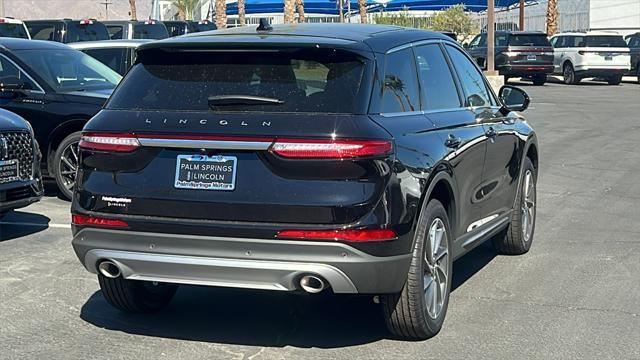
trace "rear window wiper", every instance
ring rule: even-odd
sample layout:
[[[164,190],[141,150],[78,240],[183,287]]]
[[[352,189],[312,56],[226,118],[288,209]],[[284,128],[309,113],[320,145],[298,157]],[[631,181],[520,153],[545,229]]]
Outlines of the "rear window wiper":
[[[250,105],[280,105],[284,104],[284,101],[276,98],[258,96],[248,95],[217,95],[213,96],[208,96],[208,103],[210,107],[223,106]]]

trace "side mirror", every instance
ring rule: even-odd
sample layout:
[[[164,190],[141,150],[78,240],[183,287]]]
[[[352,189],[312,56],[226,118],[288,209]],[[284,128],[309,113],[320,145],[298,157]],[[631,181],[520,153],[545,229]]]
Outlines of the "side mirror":
[[[469,43],[465,43],[462,45],[464,49],[469,49],[470,47]]]
[[[0,78],[0,92],[20,92],[26,89],[25,84],[23,80],[15,76],[7,76]]]
[[[517,87],[509,85],[503,85],[499,92],[499,97],[503,104],[506,109],[510,111],[525,111],[529,106],[530,102],[530,98],[528,94],[523,90]]]

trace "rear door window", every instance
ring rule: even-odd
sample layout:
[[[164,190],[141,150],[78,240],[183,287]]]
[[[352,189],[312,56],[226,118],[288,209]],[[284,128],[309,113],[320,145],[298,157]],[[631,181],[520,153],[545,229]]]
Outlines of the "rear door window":
[[[509,37],[509,46],[526,46],[547,47],[551,46],[547,37],[543,34],[511,34]]]
[[[423,110],[437,110],[459,108],[461,104],[454,80],[449,67],[439,45],[435,44],[430,44],[415,48],[416,59],[420,84],[422,103]]]
[[[36,84],[32,82],[30,78],[23,72],[11,61],[3,55],[0,55],[0,82],[3,82],[4,79],[11,78],[18,78],[23,81],[26,90],[39,90],[39,88]]]
[[[127,55],[126,52],[127,48],[105,48],[103,49],[87,49],[82,51],[86,53],[120,74],[124,76],[125,70],[125,60]]]
[[[381,109],[381,113],[395,113],[416,111],[420,110],[420,104],[416,70],[414,58],[411,48],[407,48],[390,54],[386,56],[385,69],[385,74],[383,86],[383,93]]]
[[[23,24],[19,23],[0,23],[0,37],[24,38],[28,38],[28,35]]]
[[[362,104],[357,100],[362,98],[361,89],[366,64],[355,55],[344,51],[323,50],[284,52],[217,52],[215,56],[204,56],[199,52],[159,53],[152,50],[141,55],[140,62],[132,68],[106,107],[111,109],[234,112],[308,112],[331,113],[363,113]],[[249,101],[250,97],[259,98],[255,101]]]

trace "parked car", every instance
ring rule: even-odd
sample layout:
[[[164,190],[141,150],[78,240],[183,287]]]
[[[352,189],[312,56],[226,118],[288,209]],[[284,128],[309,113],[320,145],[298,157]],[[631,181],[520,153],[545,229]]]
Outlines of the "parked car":
[[[545,84],[548,74],[553,73],[553,49],[545,34],[540,32],[508,31],[496,31],[495,36],[495,69],[505,77],[505,83],[512,77],[520,77],[531,79],[536,86]],[[487,44],[486,32],[478,35],[469,43],[467,50],[483,69],[486,68]]]
[[[107,27],[109,33],[110,39],[114,40],[119,39],[164,39],[170,36],[166,27],[162,22],[154,20],[141,21],[129,20],[123,20],[121,21],[106,21],[104,22]]]
[[[0,81],[4,86],[4,90],[0,95],[0,107],[16,113],[26,119],[34,129],[35,136],[43,153],[42,165],[43,175],[54,177],[63,195],[70,198],[75,181],[75,171],[77,167],[77,145],[82,127],[101,107],[120,80],[121,76],[93,58],[63,44],[46,41],[6,38],[0,38]]]
[[[188,33],[197,32],[197,29],[193,22],[189,21],[165,21],[163,22],[166,27],[170,37],[180,36]]]
[[[629,48],[622,36],[611,32],[591,31],[587,32],[562,33],[553,36],[550,41],[554,48],[554,72],[562,75],[566,84],[578,84],[583,78],[592,78],[603,79],[611,85],[619,85],[623,75],[630,71],[630,53]]]
[[[141,45],[153,41],[148,39],[137,39],[133,40],[113,40],[93,42],[86,42],[76,43],[69,45],[74,49],[79,50],[93,57],[121,75],[125,74],[135,61],[136,49]]]
[[[502,254],[524,254],[530,249],[534,233],[538,155],[536,133],[518,112],[526,109],[530,100],[522,90],[506,85],[496,97],[474,60],[452,39],[439,33],[381,25],[339,24],[299,24],[295,27],[261,24],[260,31],[245,27],[194,36],[188,35],[141,45],[136,62],[102,110],[86,124],[80,143],[81,159],[72,205],[73,249],[88,271],[97,273],[102,292],[109,303],[120,310],[134,312],[157,310],[168,304],[179,283],[269,290],[343,293],[379,295],[389,329],[400,337],[425,338],[437,334],[445,318],[451,286],[453,260],[495,235],[493,242]]]
[[[638,83],[640,83],[640,32],[627,36],[626,39],[628,45],[630,49],[631,63],[631,70],[629,73],[629,75],[638,77],[637,78]]]
[[[43,194],[43,185],[39,166],[40,152],[37,143],[34,139],[33,131],[28,123],[19,116],[6,110],[0,109],[0,218],[10,211],[27,206],[40,200]],[[0,95],[7,90],[7,85],[0,78]]]
[[[206,20],[194,21],[190,21],[192,28],[193,28],[191,32],[201,32],[214,30],[218,29],[215,23],[205,19]]]
[[[69,19],[63,19],[61,20],[30,20],[25,22],[32,39],[54,41],[64,43],[69,43],[85,41],[109,40],[109,36],[106,28],[104,24],[94,19],[75,20]]]
[[[0,37],[6,37],[21,38],[30,39],[29,33],[23,21],[15,19],[11,17],[0,17]]]

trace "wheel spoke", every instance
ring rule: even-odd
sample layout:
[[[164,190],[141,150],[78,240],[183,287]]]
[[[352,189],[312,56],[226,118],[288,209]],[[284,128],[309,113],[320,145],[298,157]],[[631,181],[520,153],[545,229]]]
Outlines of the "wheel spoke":
[[[434,282],[434,281],[433,277],[429,275],[430,276],[425,276],[424,279],[423,291],[426,293],[427,292],[429,288]]]
[[[78,162],[77,145],[78,144],[73,144],[69,146],[70,151],[74,158],[76,163]]]
[[[62,162],[68,167],[74,171],[78,170],[77,169],[76,166],[75,166],[64,156],[62,156],[61,159]]]

